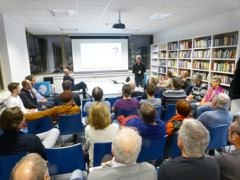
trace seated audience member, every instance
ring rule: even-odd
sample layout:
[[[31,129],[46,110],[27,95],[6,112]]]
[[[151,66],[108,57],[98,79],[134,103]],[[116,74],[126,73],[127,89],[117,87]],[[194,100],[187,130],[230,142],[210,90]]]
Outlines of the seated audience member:
[[[187,101],[191,103],[196,102],[201,102],[207,91],[207,85],[204,83],[202,83],[202,77],[199,73],[195,74],[193,78],[193,82],[197,84],[192,88],[192,90],[189,96],[187,96]]]
[[[83,91],[83,99],[87,99],[86,93],[87,85],[83,82],[77,83],[79,84],[74,84],[74,79],[72,75],[71,76],[68,69],[65,69],[64,72],[65,76],[64,74],[63,81],[68,80],[70,80],[72,84],[72,89],[70,90],[74,91],[82,89]]]
[[[123,99],[118,99],[114,104],[112,108],[113,113],[114,112],[117,112],[117,110],[121,110],[126,111],[136,109],[140,106],[139,105],[138,100],[135,98],[131,98],[131,94],[132,90],[130,85],[129,84],[125,84],[124,86],[123,84],[122,91]]]
[[[156,113],[157,113],[155,108],[152,104],[148,103],[144,103],[140,109],[140,117],[136,118],[129,119],[126,123],[125,126],[127,126],[136,127],[138,130],[143,139],[158,139],[166,135],[166,127],[165,123],[161,120],[160,119],[156,119]]]
[[[162,88],[158,87],[157,85],[159,81],[159,77],[157,76],[155,76],[151,78],[151,83],[155,85],[156,89],[155,90],[154,96],[158,96],[161,97],[162,93]],[[142,99],[147,99],[148,97],[146,91],[143,93]]]
[[[47,106],[41,105],[31,96],[31,92],[29,91],[33,91],[31,89],[31,82],[28,80],[24,80],[22,81],[22,85],[23,89],[22,87],[21,92],[19,95],[25,107],[25,108],[32,109],[37,109],[41,111],[48,109],[45,107]]]
[[[19,161],[15,166],[12,171],[10,180],[49,180],[51,179],[49,175],[47,162],[36,153],[31,153],[29,154],[28,154]],[[84,180],[83,178],[84,176],[80,170],[75,170],[72,174],[70,180]]]
[[[156,86],[152,83],[151,83],[147,85],[146,93],[148,98],[146,99],[144,99],[140,100],[139,105],[140,103],[140,106],[145,103],[149,103],[155,106],[160,106],[161,104],[161,99],[159,98],[155,98],[154,95],[156,90]]]
[[[185,70],[181,72],[182,82],[181,87],[182,89],[186,89],[189,85],[189,80],[187,79],[189,76],[189,72],[186,70]]]
[[[219,93],[213,98],[211,106],[212,106],[213,110],[211,111],[207,111],[201,114],[198,118],[198,119],[206,128],[210,128],[216,126],[225,125],[229,125],[232,123],[233,119],[233,115],[232,113],[228,111],[228,109],[230,105],[230,100],[229,96],[223,93]]]
[[[85,136],[87,144],[89,147],[89,153],[90,165],[92,168],[93,164],[93,155],[94,143],[101,142],[111,142],[113,137],[117,132],[119,127],[117,124],[113,123],[111,124],[110,112],[108,107],[103,103],[101,102],[96,102],[91,106],[89,118],[88,119],[89,125],[86,126],[85,131]]]
[[[167,71],[166,76],[162,82],[161,81],[160,85],[157,86],[160,87],[161,95],[162,93],[162,92],[167,90],[171,90],[171,85],[173,80],[172,77],[172,72],[171,71]]]
[[[92,104],[94,104],[96,102],[101,102],[105,104],[109,109],[110,111],[111,109],[111,105],[109,101],[105,101],[101,98],[103,98],[103,90],[99,87],[95,87],[92,91],[92,95],[94,99],[94,101],[92,102],[87,102],[84,107],[84,111],[89,115]]]
[[[66,80],[62,82],[62,85],[63,91],[71,91],[72,84],[70,80]],[[76,105],[80,107],[81,105],[80,93],[78,92],[72,92],[73,99],[76,104]],[[62,102],[60,98],[60,94],[55,94],[54,96],[54,100],[55,106],[56,106],[60,105],[58,104]]]
[[[31,152],[39,153],[42,157],[42,158],[46,159],[46,154],[45,149],[42,143],[37,135],[31,134],[22,133],[21,130],[23,128],[23,124],[25,120],[24,116],[20,108],[18,107],[12,107],[14,108],[9,108],[4,110],[2,113],[0,117],[0,127],[4,132],[0,137],[0,154],[1,156],[12,155],[27,152],[33,153]]]
[[[240,117],[239,115],[231,125],[230,124],[229,131],[229,142],[234,145],[235,149],[230,153],[221,153],[218,155],[213,157],[217,160],[220,169],[220,173],[221,179],[226,180],[230,179],[235,180],[240,179],[239,163],[240,161]]]
[[[209,143],[210,138],[208,130],[202,125],[199,121],[191,119],[185,119],[182,124],[179,130],[178,137],[178,141],[177,143],[182,152],[182,156],[180,156],[165,162],[159,167],[158,176],[158,180],[176,180],[174,179],[183,180],[220,180],[220,171],[217,162],[213,158],[209,157],[205,157],[204,153]]]
[[[35,77],[31,75],[28,76],[27,77],[26,75],[25,80],[29,80],[31,83],[31,89],[32,91],[35,95],[36,100],[40,105],[44,105],[48,108],[52,108],[54,105],[54,98],[52,97],[46,98],[39,93],[35,86],[37,82]]]
[[[164,112],[168,104],[177,104],[175,103],[179,100],[185,100],[186,98],[186,93],[182,90],[180,90],[182,81],[180,77],[175,77],[173,80],[172,85],[172,89],[174,90],[168,90],[163,92],[161,100],[162,102]]]
[[[200,103],[191,103],[192,109],[193,111],[197,111],[196,114],[196,118],[198,118],[202,113],[206,111],[210,111],[212,109],[211,106],[213,98],[219,93],[223,93],[224,91],[224,89],[220,86],[221,80],[221,78],[217,76],[215,76],[214,78],[213,76],[211,83],[212,87],[209,89]],[[192,111],[191,114],[194,114]]]
[[[8,89],[11,93],[11,94],[7,100],[6,101],[6,107],[8,108],[17,107],[15,106],[19,107],[24,114],[29,113],[35,112],[33,111],[36,109],[26,109],[24,106],[22,101],[18,95],[21,93],[21,89],[19,83],[15,82],[13,82],[8,85]]]
[[[131,86],[132,90],[131,97],[135,97],[142,96],[142,92],[136,90],[136,86],[135,82],[131,81],[130,81],[127,83]],[[138,89],[139,89],[139,88],[138,87]]]
[[[134,180],[147,180],[145,179],[153,180],[157,180],[157,175],[154,166],[146,162],[136,163],[136,161],[140,152],[142,143],[142,139],[137,132],[132,129],[128,127],[124,127],[118,131],[117,135],[113,138],[112,147],[112,154],[114,155],[113,159],[109,162],[104,164],[102,168],[98,169],[97,168],[90,172],[88,176],[88,180],[103,179],[107,179],[116,180],[121,179],[125,180],[129,179]]]
[[[170,123],[169,121],[166,125],[167,129],[167,135],[169,136],[166,143],[165,150],[165,158],[167,158],[170,149],[175,136],[179,129],[184,119],[189,118],[187,119],[192,118],[188,116],[191,110],[191,106],[190,103],[185,100],[178,100],[176,104],[176,113],[177,115],[171,118]]]

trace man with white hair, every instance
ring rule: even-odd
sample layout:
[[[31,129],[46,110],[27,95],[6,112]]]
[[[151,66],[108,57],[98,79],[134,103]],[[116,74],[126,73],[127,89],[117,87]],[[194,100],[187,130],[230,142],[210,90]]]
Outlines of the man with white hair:
[[[146,71],[145,65],[141,63],[141,59],[142,59],[140,55],[137,55],[136,58],[136,62],[137,60],[136,64],[134,64],[132,72],[135,74],[135,82],[138,87],[139,85],[139,81],[140,83],[142,88],[144,88],[144,74]]]
[[[218,93],[214,98],[211,105],[213,109],[212,111],[207,111],[201,114],[198,118],[198,119],[205,127],[210,128],[214,126],[225,125],[229,125],[232,123],[233,119],[233,114],[230,112],[228,110],[230,104],[230,100],[229,96],[223,93]]]
[[[145,179],[153,180],[157,179],[157,175],[154,167],[150,164],[146,162],[140,163],[136,163],[136,161],[140,152],[142,143],[142,139],[140,135],[133,129],[128,127],[123,127],[113,139],[112,144],[112,154],[114,155],[113,160],[103,166],[103,168],[93,170],[89,175],[87,179],[90,180],[100,179],[109,180],[127,179],[136,180],[147,180]]]
[[[205,157],[204,153],[209,143],[210,138],[208,130],[198,121],[193,119],[185,119],[182,124],[179,130],[178,139],[177,143],[182,152],[182,156],[177,157],[162,164],[159,169],[158,174],[158,180],[200,180],[220,180],[220,171],[216,160],[210,157]]]

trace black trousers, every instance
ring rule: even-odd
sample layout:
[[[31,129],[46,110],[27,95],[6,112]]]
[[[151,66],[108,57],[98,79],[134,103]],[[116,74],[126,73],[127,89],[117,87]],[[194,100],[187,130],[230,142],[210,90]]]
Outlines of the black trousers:
[[[86,95],[86,91],[87,85],[83,82],[81,82],[72,86],[72,91],[78,90],[82,89],[83,91],[83,98],[84,98],[88,97]]]

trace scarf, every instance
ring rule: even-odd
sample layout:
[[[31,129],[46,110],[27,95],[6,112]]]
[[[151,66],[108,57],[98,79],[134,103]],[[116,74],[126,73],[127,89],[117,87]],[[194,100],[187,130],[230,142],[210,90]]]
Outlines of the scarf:
[[[222,92],[223,94],[224,90],[224,89],[219,85],[215,93],[212,97],[213,98],[210,98],[212,93],[214,89],[214,87],[212,87],[208,90],[205,100],[205,102],[212,102],[213,99],[217,94]]]

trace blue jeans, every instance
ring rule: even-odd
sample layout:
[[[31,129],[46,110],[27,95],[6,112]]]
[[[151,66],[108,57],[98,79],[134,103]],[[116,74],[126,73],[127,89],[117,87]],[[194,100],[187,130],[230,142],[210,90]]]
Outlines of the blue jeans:
[[[70,180],[86,180],[87,176],[87,173],[84,172],[79,169],[78,169],[74,171],[73,172],[71,176]]]

